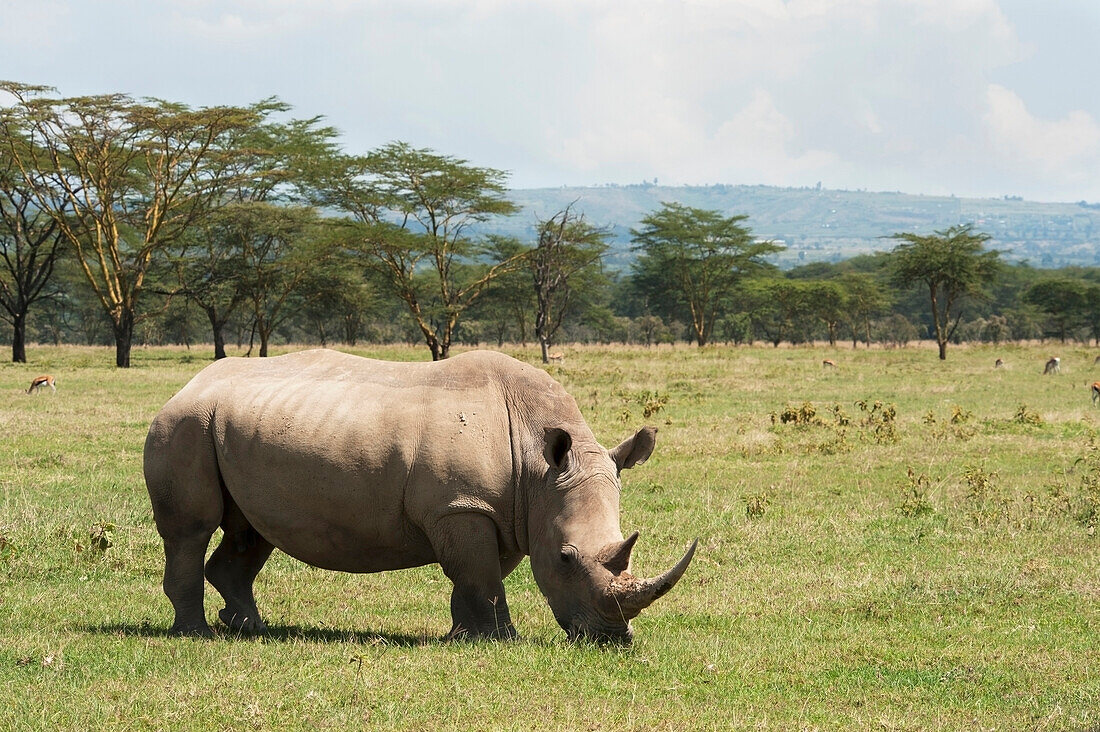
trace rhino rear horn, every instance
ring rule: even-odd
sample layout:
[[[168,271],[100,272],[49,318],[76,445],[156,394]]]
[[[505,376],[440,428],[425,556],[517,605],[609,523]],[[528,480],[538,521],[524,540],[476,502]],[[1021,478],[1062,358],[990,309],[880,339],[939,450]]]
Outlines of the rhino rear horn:
[[[614,542],[605,547],[597,556],[597,560],[614,575],[618,575],[628,570],[632,550],[640,534],[636,531],[630,536],[621,542]]]
[[[657,599],[671,590],[683,575],[692,559],[698,544],[697,538],[674,567],[657,577],[646,579],[637,579],[627,575],[613,580],[610,591],[626,620],[632,619]]]

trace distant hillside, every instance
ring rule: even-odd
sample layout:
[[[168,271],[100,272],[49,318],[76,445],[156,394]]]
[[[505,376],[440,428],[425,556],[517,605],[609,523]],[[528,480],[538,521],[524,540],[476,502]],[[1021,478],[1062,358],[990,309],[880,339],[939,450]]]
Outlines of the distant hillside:
[[[632,258],[629,230],[664,201],[673,201],[699,208],[720,210],[729,215],[748,214],[748,225],[755,235],[780,242],[788,248],[776,258],[784,269],[805,262],[842,260],[856,255],[892,249],[897,243],[883,238],[898,232],[930,232],[958,224],[973,223],[977,229],[993,236],[993,247],[1003,250],[1012,261],[1026,260],[1036,267],[1100,266],[1100,204],[1028,202],[1017,198],[979,199],[807,188],[720,185],[674,187],[644,184],[636,185],[512,190],[509,197],[523,208],[522,213],[491,226],[493,231],[533,240],[536,216],[546,219],[573,201],[591,223],[611,228],[614,242],[609,264],[624,268]]]

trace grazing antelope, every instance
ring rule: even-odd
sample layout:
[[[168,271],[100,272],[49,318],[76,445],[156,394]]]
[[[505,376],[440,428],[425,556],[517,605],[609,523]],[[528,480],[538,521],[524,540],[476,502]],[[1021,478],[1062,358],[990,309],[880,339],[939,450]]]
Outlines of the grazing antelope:
[[[1050,374],[1060,374],[1060,357],[1052,357],[1046,362],[1043,374],[1045,375]]]
[[[1100,355],[1099,355],[1095,357],[1093,364],[1095,366],[1099,364],[1100,364]]]
[[[1092,401],[1094,405],[1100,400],[1100,381],[1092,383],[1090,388]]]
[[[834,360],[830,359],[824,359],[822,362],[822,369],[831,368],[835,368],[836,364]]]
[[[997,358],[995,361],[995,369],[999,369],[1004,367],[1004,362],[1001,358]]]
[[[43,386],[49,386],[56,393],[55,378],[51,375],[45,374],[37,376],[33,379],[27,391],[28,395],[33,392],[37,393]]]
[[[551,362],[563,363],[564,359],[564,355],[560,352],[552,353],[547,356],[548,360]]]

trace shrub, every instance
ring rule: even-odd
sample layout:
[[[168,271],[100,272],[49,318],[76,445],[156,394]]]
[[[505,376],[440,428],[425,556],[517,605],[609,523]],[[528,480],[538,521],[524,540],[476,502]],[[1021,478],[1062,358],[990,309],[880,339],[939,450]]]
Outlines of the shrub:
[[[901,515],[907,518],[920,517],[934,512],[934,508],[929,497],[929,488],[930,482],[928,477],[923,474],[916,475],[910,466],[907,471],[907,478],[903,486],[903,498],[898,510]]]

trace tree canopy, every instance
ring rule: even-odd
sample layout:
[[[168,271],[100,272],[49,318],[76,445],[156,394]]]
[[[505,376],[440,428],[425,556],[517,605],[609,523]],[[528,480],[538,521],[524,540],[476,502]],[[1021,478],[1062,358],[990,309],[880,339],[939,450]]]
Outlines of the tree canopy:
[[[903,289],[919,284],[927,288],[940,360],[946,359],[946,347],[962,317],[962,305],[967,298],[980,298],[986,296],[983,287],[991,282],[1001,268],[1000,252],[993,250],[985,250],[984,245],[990,239],[989,235],[973,231],[972,225],[967,224],[926,235],[911,233],[897,233],[892,238],[903,241],[892,252],[894,263],[892,282]]]
[[[678,310],[687,314],[694,338],[700,346],[705,345],[710,339],[722,305],[733,296],[738,286],[747,276],[759,273],[769,267],[763,257],[783,248],[771,242],[754,240],[749,229],[741,225],[748,217],[744,215],[728,217],[717,211],[704,210],[667,202],[660,209],[643,218],[640,229],[632,230],[635,251],[640,253],[631,268],[640,288],[648,294],[655,307],[667,315],[676,316]]]

